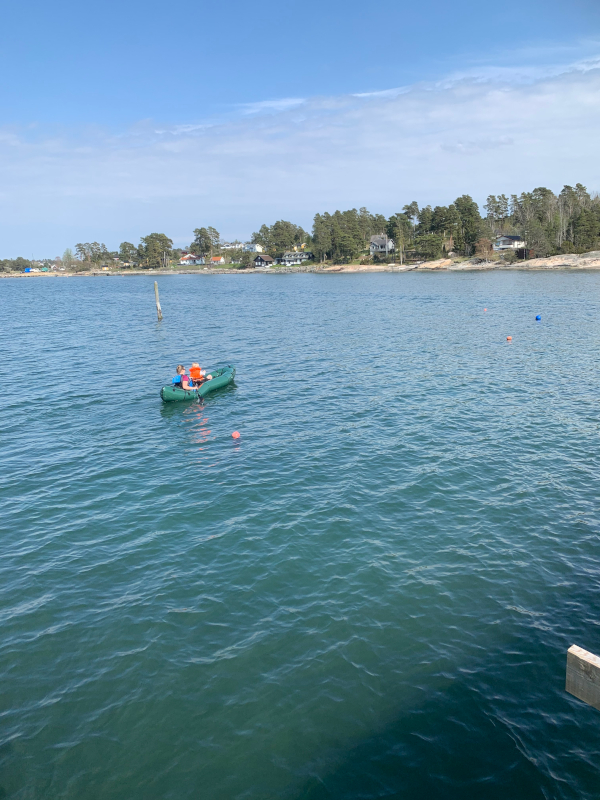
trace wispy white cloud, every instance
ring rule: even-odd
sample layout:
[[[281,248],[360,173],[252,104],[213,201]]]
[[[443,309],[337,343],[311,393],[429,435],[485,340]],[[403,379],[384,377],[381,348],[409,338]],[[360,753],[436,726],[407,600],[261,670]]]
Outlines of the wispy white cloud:
[[[405,87],[400,87],[377,91],[355,93],[351,96],[359,98],[393,98],[410,91],[412,87],[407,86]]]
[[[215,123],[200,123],[198,124],[180,124],[169,128],[157,129],[154,132],[158,135],[168,134],[174,136],[191,134],[214,127]]]
[[[468,79],[482,82],[491,81],[506,81],[512,83],[528,83],[570,72],[584,72],[600,65],[600,40],[594,39],[575,41],[565,38],[562,42],[537,43],[531,46],[523,46],[516,49],[503,47],[487,54],[487,59],[466,57],[460,70],[451,70],[440,81],[440,85]]]
[[[441,143],[441,149],[451,153],[474,153],[486,150],[495,150],[499,148],[514,145],[514,139],[508,136],[504,136],[499,138],[481,138],[476,140],[462,141],[458,141],[451,143]]]
[[[238,106],[242,114],[249,115],[263,113],[276,113],[289,110],[301,105],[306,101],[302,98],[281,98],[283,99],[267,100],[242,104]]]
[[[40,130],[0,130],[0,217],[3,221],[2,245],[6,254],[51,254],[80,240],[104,240],[112,248],[125,239],[132,241],[153,230],[162,230],[184,245],[199,224],[213,224],[227,236],[246,237],[262,223],[288,217],[310,227],[313,212],[364,205],[389,215],[410,200],[445,204],[466,191],[482,202],[488,193],[516,192],[544,184],[557,190],[565,183],[584,182],[592,189],[600,189],[600,166],[597,156],[597,132],[600,127],[600,59],[587,54],[585,61],[569,63],[554,73],[521,80],[515,71],[453,76],[435,83],[342,97],[290,98],[253,104],[226,119],[160,126],[146,120],[130,130],[111,134],[98,129],[49,135]]]
[[[555,63],[543,64],[483,65],[479,65],[452,73],[435,84],[439,87],[446,87],[467,80],[483,83],[492,82],[506,82],[512,85],[525,84],[531,84],[549,78],[570,73],[583,73],[600,68],[600,57],[592,57],[576,61],[560,64]]]

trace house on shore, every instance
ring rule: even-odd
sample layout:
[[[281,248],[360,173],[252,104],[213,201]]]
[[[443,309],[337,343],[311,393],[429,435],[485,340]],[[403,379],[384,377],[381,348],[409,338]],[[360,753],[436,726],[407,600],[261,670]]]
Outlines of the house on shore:
[[[525,248],[526,244],[521,236],[511,235],[502,235],[496,237],[493,246],[493,251],[519,250]]]
[[[205,258],[191,253],[186,254],[181,256],[179,260],[179,264],[183,266],[190,265],[196,265],[205,263]]]
[[[212,266],[216,266],[221,265],[225,263],[225,260],[223,256],[212,256],[210,260],[211,267]]]
[[[246,243],[243,247],[243,251],[246,252],[262,253],[264,250],[263,246],[259,244],[250,243]]]
[[[296,265],[300,265],[309,260],[313,260],[313,255],[311,252],[303,251],[286,251],[281,258],[277,259],[277,263],[287,266]]]
[[[260,267],[266,268],[270,268],[274,262],[274,258],[266,254],[264,255],[259,255],[253,260],[253,264],[255,268]]]
[[[370,256],[379,255],[387,256],[388,255],[395,250],[394,241],[383,234],[370,236]]]

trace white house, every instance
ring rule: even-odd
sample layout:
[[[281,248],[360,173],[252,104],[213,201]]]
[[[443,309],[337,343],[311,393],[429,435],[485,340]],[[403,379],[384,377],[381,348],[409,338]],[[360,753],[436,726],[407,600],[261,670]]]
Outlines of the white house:
[[[212,256],[210,260],[211,265],[220,265],[225,263],[225,261],[224,257],[220,256]]]
[[[246,252],[260,253],[264,252],[263,246],[259,244],[247,243],[243,246],[243,250]]]
[[[525,248],[526,244],[522,237],[513,235],[503,235],[497,237],[493,245],[494,251],[515,250]]]
[[[313,258],[313,254],[311,252],[301,251],[286,251],[281,258],[277,259],[277,262],[282,265],[288,266],[295,265],[299,265]]]
[[[191,253],[182,256],[179,261],[179,265],[190,265],[205,264],[205,258]]]
[[[382,234],[383,235],[372,235],[370,241],[370,255],[387,255],[395,250],[394,241],[388,237]]]

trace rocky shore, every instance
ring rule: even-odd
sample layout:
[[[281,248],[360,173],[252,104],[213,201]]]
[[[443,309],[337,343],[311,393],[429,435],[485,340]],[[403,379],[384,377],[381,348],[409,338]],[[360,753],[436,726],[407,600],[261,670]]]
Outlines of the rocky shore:
[[[422,270],[444,269],[453,271],[502,269],[503,270],[579,270],[600,269],[600,250],[582,254],[569,254],[553,256],[545,258],[536,258],[524,261],[517,261],[510,265],[500,260],[487,261],[477,258],[465,260],[441,259],[436,261],[420,263],[416,268]]]
[[[600,269],[600,250],[582,254],[570,254],[516,261],[511,264],[501,259],[487,260],[475,257],[470,259],[448,258],[405,265],[380,264],[366,265],[339,265],[323,266],[319,265],[280,267],[265,270],[261,269],[187,269],[183,268],[147,270],[92,270],[88,272],[71,273],[65,272],[0,273],[0,278],[56,278],[77,277],[81,278],[126,276],[131,275],[170,275],[175,274],[200,275],[238,275],[315,273],[321,274],[394,272],[425,271],[457,271],[496,270],[521,271],[526,270],[591,270]]]
[[[581,270],[600,269],[600,250],[587,253],[581,254],[570,254],[516,261],[511,264],[501,259],[487,260],[475,257],[470,259],[458,258],[448,258],[405,265],[373,265],[359,266],[355,265],[333,266],[323,268],[317,271],[324,272],[359,272],[438,271],[511,270]]]

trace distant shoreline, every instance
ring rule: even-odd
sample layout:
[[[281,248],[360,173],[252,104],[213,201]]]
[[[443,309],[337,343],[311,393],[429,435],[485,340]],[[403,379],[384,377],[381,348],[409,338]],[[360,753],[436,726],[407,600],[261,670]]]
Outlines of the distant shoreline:
[[[316,274],[354,274],[443,271],[455,272],[476,271],[530,271],[559,270],[581,271],[600,270],[600,251],[593,251],[588,253],[561,255],[515,262],[511,264],[474,258],[463,260],[449,258],[409,265],[336,265],[324,266],[318,265],[274,268],[268,269],[193,269],[102,270],[98,269],[85,272],[45,272],[23,273],[0,273],[0,278],[64,278],[123,277],[133,275],[241,275],[271,275],[309,273]]]

